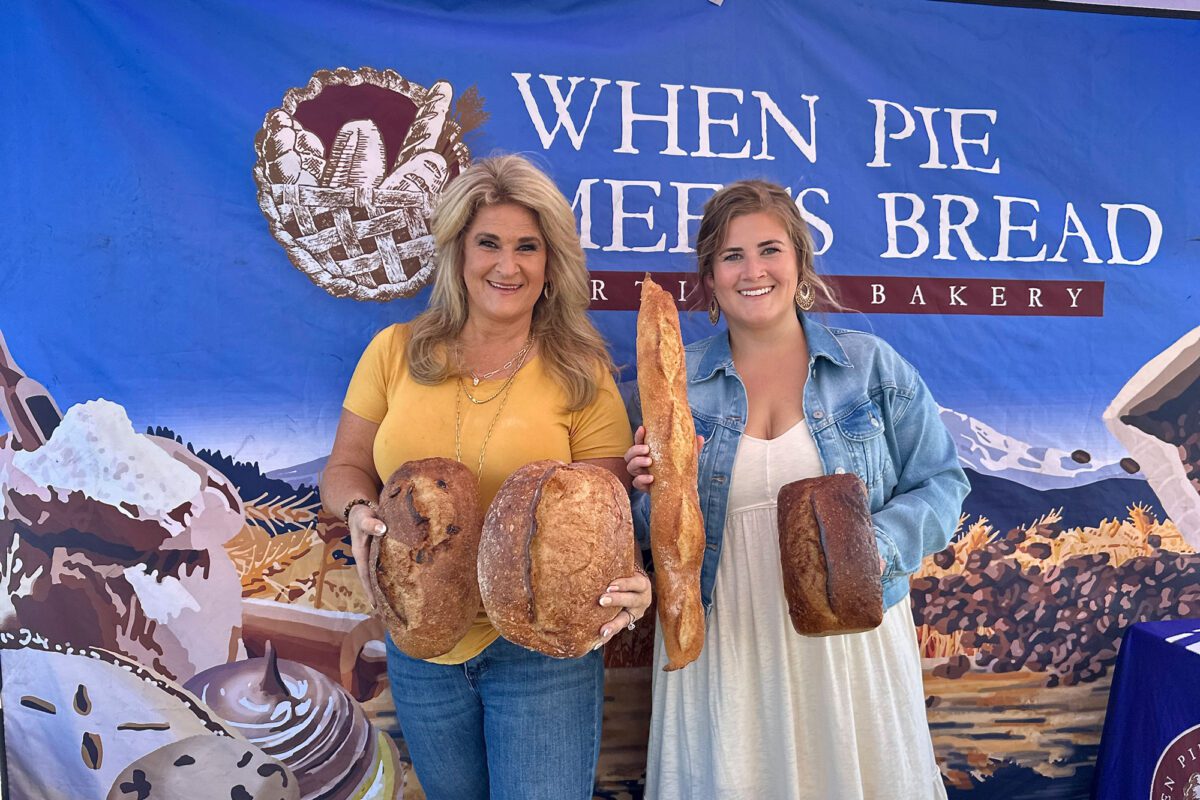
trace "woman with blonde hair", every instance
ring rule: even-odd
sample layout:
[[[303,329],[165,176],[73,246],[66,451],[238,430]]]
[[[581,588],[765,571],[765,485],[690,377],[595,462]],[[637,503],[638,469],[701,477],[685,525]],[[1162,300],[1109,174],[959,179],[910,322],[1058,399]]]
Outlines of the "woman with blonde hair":
[[[382,483],[405,461],[439,456],[458,459],[478,475],[481,508],[487,508],[503,481],[518,468],[539,459],[594,463],[629,481],[621,457],[632,439],[604,341],[587,318],[589,299],[587,273],[570,206],[551,180],[522,157],[506,156],[478,161],[447,185],[431,222],[439,262],[429,308],[410,323],[387,327],[368,345],[350,381],[332,453],[322,479],[322,502],[347,518],[360,577],[366,586],[368,536],[386,533],[375,506]],[[388,672],[399,721],[425,795],[432,800],[566,800],[591,797],[599,745],[603,694],[603,659],[599,649],[579,659],[553,659],[501,639],[482,612],[469,633],[448,654],[426,661],[409,658],[388,641]],[[604,641],[643,615],[650,600],[650,584],[644,575],[616,576],[600,603],[625,609],[600,632]]]
[[[795,203],[780,186],[762,181],[740,181],[717,192],[706,205],[697,240],[698,271],[714,326],[724,315],[728,330],[686,347],[689,401],[698,436],[703,437],[698,486],[706,531],[700,593],[707,612],[705,646],[696,662],[673,673],[655,671],[646,797],[651,800],[864,800],[883,797],[922,800],[945,797],[927,726],[920,664],[908,594],[908,578],[926,555],[944,548],[955,526],[968,485],[935,403],[916,370],[878,336],[821,325],[809,313],[819,297],[834,298],[814,269],[811,239]],[[881,626],[864,633],[805,638],[791,628],[783,586],[775,500],[781,486],[823,474],[857,472],[868,489],[886,608]],[[648,488],[651,460],[641,427],[625,457],[636,488]],[[630,415],[639,427],[642,414],[635,403]],[[666,659],[659,636],[656,662]]]

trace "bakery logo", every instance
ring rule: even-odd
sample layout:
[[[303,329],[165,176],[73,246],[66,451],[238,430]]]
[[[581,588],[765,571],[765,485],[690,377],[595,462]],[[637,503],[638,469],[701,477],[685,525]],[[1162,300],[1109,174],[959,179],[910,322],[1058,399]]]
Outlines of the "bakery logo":
[[[284,248],[293,264],[332,296],[382,301],[413,295],[431,279],[434,247],[429,225],[431,210],[445,184],[467,167],[471,158],[463,136],[486,121],[481,99],[472,86],[454,101],[452,85],[440,80],[426,88],[390,70],[361,69],[318,70],[305,87],[289,89],[279,108],[268,112],[254,142],[257,156],[254,169],[260,207],[268,220],[271,233]]]
[[[1156,766],[1150,792],[1150,800],[1200,800],[1200,724],[1184,731],[1172,741],[1162,753]]]

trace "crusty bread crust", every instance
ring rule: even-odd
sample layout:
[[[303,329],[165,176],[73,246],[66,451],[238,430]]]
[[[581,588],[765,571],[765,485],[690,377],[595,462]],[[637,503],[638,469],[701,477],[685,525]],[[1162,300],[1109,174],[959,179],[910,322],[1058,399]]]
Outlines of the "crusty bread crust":
[[[778,492],[778,523],[783,580],[791,622],[797,632],[808,637],[867,631],[882,623],[883,610],[879,555],[869,509],[867,489],[860,478],[852,472],[805,479],[787,484]]]
[[[705,621],[700,594],[700,576],[706,536],[697,493],[698,460],[695,445],[695,430],[687,398],[685,360],[677,310],[671,295],[655,283],[648,273],[643,280],[637,326],[638,383],[646,440],[653,463],[650,469],[651,535],[658,614],[669,663],[663,669],[667,671],[678,669],[697,659],[704,645]]]
[[[480,605],[476,568],[481,526],[476,477],[465,465],[451,459],[432,458],[404,463],[385,484],[379,501],[379,516],[388,528],[385,535],[371,538],[368,572],[377,609],[399,650],[414,658],[427,659],[448,653],[467,633],[477,615]]]
[[[634,535],[628,495],[619,480],[608,470],[589,464],[543,460],[530,463],[513,473],[501,486],[485,518],[478,559],[479,587],[484,608],[500,635],[517,644],[556,658],[573,658],[587,654],[600,640],[599,631],[622,611],[622,607],[600,606],[598,601],[612,581],[635,573]]]

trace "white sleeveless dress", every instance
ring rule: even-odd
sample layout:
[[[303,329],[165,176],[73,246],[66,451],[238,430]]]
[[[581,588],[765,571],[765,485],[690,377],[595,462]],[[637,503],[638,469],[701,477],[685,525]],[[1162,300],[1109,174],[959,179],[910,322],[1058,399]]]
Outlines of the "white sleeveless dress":
[[[646,792],[646,800],[944,800],[946,793],[934,757],[926,717],[920,664],[910,606],[906,599],[886,611],[881,627],[865,633],[811,638],[798,635],[791,627],[784,595],[778,545],[776,496],[780,487],[792,481],[822,474],[819,454],[804,420],[773,441],[742,436],[732,472],[724,539],[704,648],[698,660],[681,670],[665,673],[660,670],[666,659],[660,632],[656,636],[653,699]]]

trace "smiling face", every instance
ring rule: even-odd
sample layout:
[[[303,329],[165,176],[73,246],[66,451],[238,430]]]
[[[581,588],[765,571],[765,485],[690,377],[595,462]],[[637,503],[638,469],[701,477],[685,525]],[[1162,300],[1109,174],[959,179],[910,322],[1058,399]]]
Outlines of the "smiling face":
[[[511,323],[531,320],[533,309],[542,292],[546,277],[547,247],[536,217],[532,211],[521,205],[505,203],[479,207],[463,238],[463,277],[467,292],[469,315],[499,323]]]
[[[706,284],[715,297],[730,327],[769,328],[795,317],[794,297],[798,282],[799,264],[797,254],[784,224],[773,213],[756,212],[735,217],[730,221],[725,239],[715,254],[711,275],[706,276]]]

